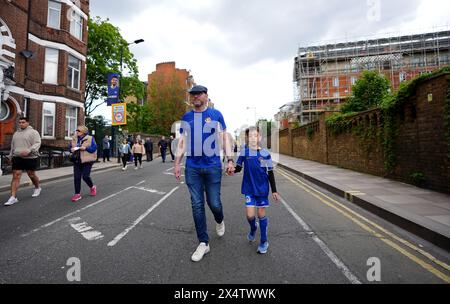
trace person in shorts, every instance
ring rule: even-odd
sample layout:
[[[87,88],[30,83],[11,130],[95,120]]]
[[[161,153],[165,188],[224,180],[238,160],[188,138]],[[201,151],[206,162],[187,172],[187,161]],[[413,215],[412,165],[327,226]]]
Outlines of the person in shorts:
[[[14,133],[11,144],[11,150],[9,156],[10,160],[11,158],[12,166],[11,196],[4,205],[6,206],[10,206],[18,202],[17,196],[17,192],[22,174],[25,170],[35,187],[32,197],[36,197],[40,195],[41,190],[39,179],[35,172],[39,165],[39,149],[41,145],[41,138],[38,132],[29,125],[29,121],[27,117],[21,117],[19,120],[19,129]]]
[[[247,220],[250,226],[250,231],[246,238],[251,242],[255,241],[258,225],[256,218],[256,212],[259,220],[260,234],[260,243],[256,253],[264,254],[267,252],[269,244],[268,239],[268,217],[266,214],[266,208],[269,207],[269,184],[272,191],[272,196],[275,201],[279,201],[280,197],[277,192],[275,180],[273,172],[273,166],[271,156],[269,151],[260,147],[261,137],[258,127],[251,127],[246,130],[246,143],[245,147],[241,152],[236,163],[235,173],[240,172],[244,166],[244,172],[241,191],[245,198],[246,202],[246,212]]]

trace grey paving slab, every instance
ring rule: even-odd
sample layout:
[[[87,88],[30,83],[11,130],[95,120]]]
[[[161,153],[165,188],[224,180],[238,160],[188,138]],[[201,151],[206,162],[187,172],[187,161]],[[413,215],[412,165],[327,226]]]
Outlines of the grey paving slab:
[[[414,196],[408,195],[376,195],[375,197],[390,203],[393,204],[425,204],[425,205],[429,203],[430,201]]]
[[[425,216],[428,218],[445,225],[448,226],[450,226],[450,215],[437,215],[435,216]]]
[[[405,204],[405,205],[401,207],[410,212],[425,216],[440,215],[450,215],[450,210],[449,210],[435,206],[431,204],[426,204],[428,205],[422,204]]]

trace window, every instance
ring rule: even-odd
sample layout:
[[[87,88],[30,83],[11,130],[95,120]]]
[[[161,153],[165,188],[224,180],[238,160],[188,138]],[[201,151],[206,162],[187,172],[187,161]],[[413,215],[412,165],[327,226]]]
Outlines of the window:
[[[45,102],[43,104],[43,113],[42,132],[42,136],[45,137],[49,137],[53,138],[54,136],[55,130],[54,125],[55,127],[55,103]]]
[[[72,14],[70,22],[70,33],[75,37],[80,40],[82,40],[83,20],[82,16],[77,13],[74,11],[72,11]]]
[[[400,72],[399,77],[400,82],[406,81],[406,76],[408,75],[404,72]]]
[[[71,88],[79,90],[80,88],[80,74],[81,64],[80,60],[79,60],[71,55],[69,55],[68,60],[68,86]]]
[[[53,1],[48,1],[48,15],[47,26],[52,28],[59,29],[60,29],[61,9],[61,3]]]
[[[59,50],[56,49],[46,48],[45,57],[44,81],[46,83],[57,84],[58,68],[58,64]]]
[[[65,137],[68,138],[72,137],[76,129],[77,125],[77,108],[75,107],[68,106],[66,109],[66,113],[65,132]]]
[[[10,111],[9,105],[4,101],[1,101],[0,117],[0,121],[6,120],[9,117]]]
[[[334,77],[333,80],[333,86],[335,87],[339,87],[339,78],[338,77]]]

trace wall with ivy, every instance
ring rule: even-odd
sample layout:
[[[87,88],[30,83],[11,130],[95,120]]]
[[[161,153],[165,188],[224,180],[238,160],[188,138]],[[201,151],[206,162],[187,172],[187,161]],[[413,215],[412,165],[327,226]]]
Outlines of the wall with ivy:
[[[380,107],[363,112],[339,115],[327,113],[320,115],[319,122],[314,123],[291,130],[284,130],[280,140],[280,149],[281,153],[357,171],[390,178],[443,192],[450,193],[450,72],[445,69],[436,73],[423,75],[405,85]]]

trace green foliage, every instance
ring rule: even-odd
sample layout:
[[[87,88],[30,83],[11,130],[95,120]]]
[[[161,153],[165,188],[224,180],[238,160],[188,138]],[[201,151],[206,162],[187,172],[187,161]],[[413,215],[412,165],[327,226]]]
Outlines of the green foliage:
[[[341,109],[342,113],[358,112],[370,109],[379,106],[382,102],[389,94],[390,87],[390,83],[388,79],[378,73],[374,71],[364,71],[361,78],[357,80],[355,84],[352,88],[352,95],[349,99],[343,106]]]
[[[312,127],[308,126],[306,130],[306,134],[308,139],[311,140],[312,140],[312,138],[314,134],[314,129]]]
[[[332,135],[337,135],[351,128],[353,122],[350,118],[358,113],[353,112],[350,112],[348,113],[334,113],[327,118],[325,122]]]
[[[110,23],[109,19],[103,20],[99,17],[88,20],[88,34],[87,73],[85,97],[85,112],[88,117],[99,105],[103,103],[107,96],[107,74],[112,72],[119,73],[120,69],[121,52],[122,56],[123,68],[128,71],[129,76],[122,77],[120,99],[126,96],[132,95],[137,97],[142,91],[142,84],[138,79],[138,71],[137,62],[133,55],[129,50],[127,41],[121,35],[119,29]]]
[[[421,172],[414,172],[409,175],[409,178],[412,184],[419,186],[423,184],[425,181],[425,175]]]
[[[95,134],[94,136],[97,144],[100,148],[103,139],[105,135],[111,135],[111,132],[110,127],[106,127],[106,121],[104,117],[100,115],[93,117],[86,117],[85,122],[86,127],[89,129],[91,135],[95,130]]]

